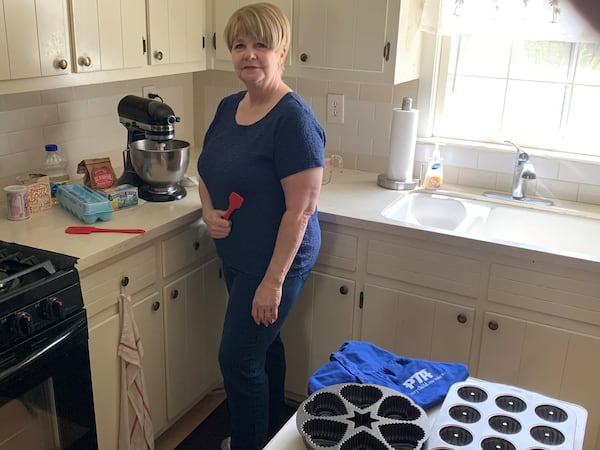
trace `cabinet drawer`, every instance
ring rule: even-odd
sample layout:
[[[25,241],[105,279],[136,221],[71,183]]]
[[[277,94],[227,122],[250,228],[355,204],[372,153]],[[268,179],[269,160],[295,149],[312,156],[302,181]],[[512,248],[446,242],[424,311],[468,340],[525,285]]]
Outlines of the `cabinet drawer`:
[[[157,278],[157,263],[155,246],[151,246],[127,257],[110,262],[97,270],[91,269],[81,277],[81,285],[84,301],[89,317],[117,302],[122,288],[122,281],[126,282],[126,293],[132,295],[153,284]]]
[[[488,298],[491,302],[499,303],[555,316],[574,320],[596,325],[600,325],[600,281],[595,273],[587,273],[582,270],[576,271],[565,268],[558,270],[551,267],[544,267],[537,263],[535,269],[497,264],[491,264]]]
[[[163,276],[167,277],[176,273],[180,270],[193,264],[205,261],[214,254],[214,244],[209,235],[208,230],[205,223],[191,225],[178,234],[162,242],[162,251],[163,259],[162,266]]]
[[[367,265],[367,273],[373,275],[392,279],[433,289],[444,291],[474,298],[478,297],[481,272],[481,262],[473,259],[445,253],[442,248],[438,251],[414,247],[403,241],[388,241],[370,240],[368,244]]]
[[[317,263],[327,266],[355,272],[357,264],[357,257],[358,237],[353,235],[325,230],[322,229],[321,234],[322,241]]]

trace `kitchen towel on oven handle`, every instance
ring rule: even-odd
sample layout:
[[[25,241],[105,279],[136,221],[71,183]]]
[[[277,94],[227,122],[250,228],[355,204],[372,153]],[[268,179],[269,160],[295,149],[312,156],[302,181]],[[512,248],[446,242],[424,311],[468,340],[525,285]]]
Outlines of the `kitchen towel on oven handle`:
[[[368,342],[360,341],[345,341],[338,351],[331,354],[330,361],[319,368],[309,379],[308,396],[320,389],[331,385],[343,383],[357,383],[381,385],[398,391],[407,396],[418,405],[425,409],[431,408],[443,401],[452,384],[465,380],[469,375],[467,366],[461,363],[447,362],[438,362],[399,356]]]

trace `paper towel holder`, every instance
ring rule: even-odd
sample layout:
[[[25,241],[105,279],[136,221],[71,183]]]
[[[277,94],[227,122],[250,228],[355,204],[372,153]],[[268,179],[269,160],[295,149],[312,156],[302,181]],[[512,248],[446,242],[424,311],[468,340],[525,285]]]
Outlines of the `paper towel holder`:
[[[382,187],[387,189],[391,189],[399,191],[408,191],[417,188],[418,181],[409,176],[408,172],[412,172],[412,167],[414,156],[414,143],[413,143],[410,155],[403,155],[402,158],[410,162],[409,167],[404,167],[403,173],[399,174],[391,169],[393,163],[392,157],[398,157],[398,152],[392,152],[400,147],[394,146],[394,138],[395,136],[393,132],[397,119],[408,118],[405,115],[397,117],[394,115],[392,122],[392,136],[390,144],[390,155],[388,163],[389,167],[387,173],[380,173],[377,179],[377,184]],[[394,114],[412,114],[412,132],[416,137],[417,125],[418,111],[412,109],[412,98],[405,96],[402,100],[402,108],[398,109],[394,109]],[[404,148],[409,149],[405,145]],[[395,162],[398,162],[396,158]]]
[[[383,173],[378,175],[377,184],[381,187],[394,190],[412,190],[416,188],[419,180],[405,181],[400,181],[389,179],[386,174]]]

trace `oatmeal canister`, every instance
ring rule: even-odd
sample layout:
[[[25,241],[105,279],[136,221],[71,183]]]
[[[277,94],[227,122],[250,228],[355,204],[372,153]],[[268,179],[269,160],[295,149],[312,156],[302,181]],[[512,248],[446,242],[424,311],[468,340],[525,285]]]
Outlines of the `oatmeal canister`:
[[[28,191],[27,187],[23,185],[12,185],[4,188],[7,198],[7,218],[10,220],[23,220],[29,218]]]

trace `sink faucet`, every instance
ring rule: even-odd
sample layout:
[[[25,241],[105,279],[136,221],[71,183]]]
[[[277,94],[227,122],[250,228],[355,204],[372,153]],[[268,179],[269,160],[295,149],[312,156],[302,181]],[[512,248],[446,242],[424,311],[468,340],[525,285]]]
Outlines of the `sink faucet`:
[[[524,151],[516,144],[506,139],[505,142],[511,144],[517,151],[517,156],[514,169],[512,188],[512,197],[516,200],[524,200],[526,196],[527,184],[528,180],[532,180],[537,178],[535,169],[529,158],[528,153]]]

